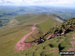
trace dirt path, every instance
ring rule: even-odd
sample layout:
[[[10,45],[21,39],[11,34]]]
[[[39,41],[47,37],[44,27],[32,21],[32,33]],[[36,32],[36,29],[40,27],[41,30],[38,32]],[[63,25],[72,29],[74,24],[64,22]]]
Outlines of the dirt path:
[[[25,49],[30,48],[33,43],[26,43],[25,40],[30,37],[32,33],[36,30],[36,25],[34,24],[31,28],[32,31],[25,35],[22,39],[18,41],[15,47],[16,49],[16,51],[24,50]]]
[[[46,39],[47,40],[51,38],[54,34],[50,34]]]

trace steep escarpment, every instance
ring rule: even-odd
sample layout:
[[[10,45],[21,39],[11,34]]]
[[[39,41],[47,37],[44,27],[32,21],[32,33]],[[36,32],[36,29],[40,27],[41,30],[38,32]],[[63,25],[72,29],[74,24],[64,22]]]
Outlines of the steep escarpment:
[[[34,45],[30,48],[23,51],[25,52],[21,52],[24,54],[22,55],[29,56],[51,56],[49,55],[54,56],[60,56],[59,52],[62,51],[74,51],[75,49],[75,33],[74,35],[75,31],[75,18],[73,18],[63,23],[62,24],[57,26],[50,29],[50,31],[48,31],[45,35],[44,33],[43,37],[38,38],[40,39],[34,40],[39,44],[36,45]],[[48,35],[48,36],[47,37],[47,35]],[[47,38],[48,38],[48,39],[47,40]]]
[[[53,19],[53,17],[46,15],[36,15],[38,16],[31,17],[27,19],[24,19],[25,17],[22,19],[21,19],[22,17],[18,19],[18,18],[15,20],[9,22],[11,23],[10,26],[14,25],[13,26],[15,25],[16,26],[10,29],[11,28],[7,27],[5,29],[5,27],[1,29],[0,34],[0,42],[1,40],[0,45],[0,55],[3,56],[51,56],[49,55],[54,56],[60,56],[59,53],[61,51],[73,51],[75,46],[74,44],[75,42],[75,33],[74,35],[75,31],[75,18],[69,20],[63,23],[58,22],[57,20]],[[37,28],[30,36],[29,34],[29,36],[26,40],[22,39],[24,40],[23,43],[24,44],[26,44],[22,46],[25,47],[26,45],[29,46],[23,49],[21,50],[23,51],[19,51],[16,53],[14,49],[14,48],[18,42],[20,40],[27,35],[28,36],[27,34],[31,32],[31,28],[35,23]],[[13,23],[16,22],[16,24]],[[16,21],[17,20],[19,21]],[[34,43],[36,44],[33,44]]]

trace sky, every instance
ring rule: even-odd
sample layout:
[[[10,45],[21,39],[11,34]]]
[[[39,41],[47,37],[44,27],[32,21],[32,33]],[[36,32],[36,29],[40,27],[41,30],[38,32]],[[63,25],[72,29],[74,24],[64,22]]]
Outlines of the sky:
[[[75,0],[0,0],[0,5],[17,5],[21,6],[22,5],[26,6],[29,5],[33,5],[46,6],[75,6]]]

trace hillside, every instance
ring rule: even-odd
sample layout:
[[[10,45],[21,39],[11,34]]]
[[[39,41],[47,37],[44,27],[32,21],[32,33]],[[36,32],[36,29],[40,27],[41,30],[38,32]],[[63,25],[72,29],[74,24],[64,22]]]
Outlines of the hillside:
[[[69,20],[63,23],[62,23],[55,19],[57,18],[49,15],[43,14],[41,14],[39,15],[20,16],[15,18],[15,21],[13,18],[8,24],[8,26],[4,26],[3,28],[0,28],[1,29],[0,32],[0,56],[51,56],[49,55],[54,56],[60,56],[59,53],[61,51],[65,51],[63,50],[67,51],[71,51],[69,50],[73,51],[75,47],[74,44],[75,46],[74,42],[75,44],[75,33],[74,35],[75,31],[75,18]],[[32,34],[23,42],[28,43],[34,42],[38,44],[35,45],[34,43],[31,47],[32,48],[24,49],[26,50],[16,52],[15,46],[17,42],[21,40],[25,36],[29,33],[32,32],[33,28],[31,31],[31,29],[33,25],[36,25],[36,30],[34,30]],[[45,40],[41,42],[40,41],[42,40]],[[15,24],[13,23],[16,22]],[[51,35],[52,34],[54,35]],[[41,36],[41,39],[40,38]]]
[[[37,37],[38,36],[40,35],[37,35],[38,32],[42,32],[42,34],[40,36],[41,36],[49,30],[49,29],[58,24],[60,24],[60,22],[59,22],[52,18],[54,17],[46,15],[42,14],[44,15],[37,15],[25,16],[21,16],[16,18],[16,20],[13,20],[9,22],[11,24],[9,25],[8,23],[8,26],[4,26],[1,28],[0,29],[1,29],[0,32],[0,56],[15,56],[20,55],[18,54],[22,55],[24,54],[20,54],[21,52],[20,53],[16,53],[14,49],[14,48],[16,44],[23,36],[31,31],[31,29],[30,29],[33,24],[36,24],[37,29],[34,33],[36,32]],[[27,42],[35,40],[32,36],[28,39],[27,38]],[[15,22],[18,22],[16,24],[12,24]],[[35,37],[37,38],[36,35]],[[15,26],[12,26],[13,25]],[[34,34],[33,35],[34,37]]]
[[[18,56],[20,56],[20,54],[25,56],[50,56],[51,55],[51,56],[60,56],[60,54],[59,53],[60,51],[75,51],[75,34],[74,33],[75,33],[75,18],[71,19],[63,23],[61,25],[59,25],[59,27],[56,26],[56,28],[54,28],[54,31],[53,28],[50,29],[50,33],[47,34],[45,34],[49,36],[50,33],[54,33],[55,35],[54,37],[53,36],[50,39],[46,40],[43,42],[42,40],[43,38],[42,39],[38,39],[38,44],[37,45],[34,45],[31,48],[27,49],[22,52],[18,54],[17,52]],[[62,35],[63,31],[65,30],[64,34]],[[57,34],[60,34],[60,35],[57,35]],[[45,38],[46,36],[43,37]],[[62,31],[62,32],[59,32]],[[42,42],[41,41],[42,41]],[[21,53],[22,53],[22,54]]]

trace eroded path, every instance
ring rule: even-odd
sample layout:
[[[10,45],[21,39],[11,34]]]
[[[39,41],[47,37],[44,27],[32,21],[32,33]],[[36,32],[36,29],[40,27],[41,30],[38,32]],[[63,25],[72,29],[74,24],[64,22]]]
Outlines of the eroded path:
[[[25,40],[30,37],[32,33],[36,30],[36,24],[34,24],[31,28],[32,31],[25,35],[22,39],[17,42],[15,47],[16,51],[20,51],[25,49],[30,48],[33,43],[29,43],[31,42],[27,43],[26,44]]]

